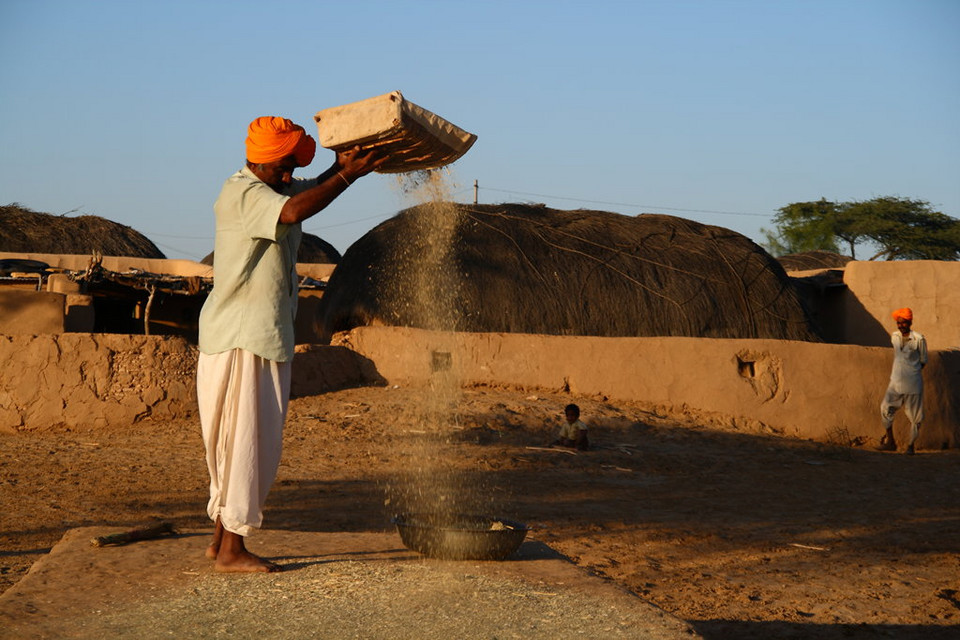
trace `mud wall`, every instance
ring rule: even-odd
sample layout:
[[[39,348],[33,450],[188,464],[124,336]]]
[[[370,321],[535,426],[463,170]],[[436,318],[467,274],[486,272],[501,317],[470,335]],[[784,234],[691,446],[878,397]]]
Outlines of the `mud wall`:
[[[886,387],[893,355],[889,348],[766,340],[728,340],[685,338],[593,338],[515,334],[454,334],[402,328],[364,327],[339,336],[337,346],[299,345],[293,367],[293,396],[312,395],[339,388],[373,383],[428,384],[435,376],[455,376],[461,385],[477,384],[534,390],[544,389],[637,402],[667,414],[686,415],[707,424],[719,424],[750,431],[824,440],[879,438],[879,402]],[[195,365],[198,351],[181,337],[78,333],[29,336],[0,335],[0,432],[56,426],[128,426],[145,419],[196,418]],[[960,351],[933,351],[925,373],[927,417],[918,444],[922,448],[960,447]],[[908,426],[901,412],[895,426],[902,440]]]
[[[567,390],[574,394],[597,395],[643,403],[671,414],[689,414],[696,419],[756,431],[823,440],[879,438],[879,404],[888,382],[893,353],[887,348],[765,340],[730,340],[687,338],[592,338],[511,334],[448,334],[403,328],[363,327],[337,337],[339,342],[366,358],[388,383],[423,383],[438,375],[454,375],[465,385],[478,384],[536,389]],[[936,449],[960,446],[960,351],[933,352],[925,373],[927,417],[917,446]],[[908,426],[901,411],[894,428],[903,435]]]
[[[960,347],[960,262],[934,261],[887,261],[883,262],[853,261],[845,266],[843,280],[847,288],[840,309],[840,315],[830,320],[842,326],[843,341],[852,344],[887,347],[890,343],[889,335],[896,327],[891,316],[892,310],[910,306],[914,313],[914,328],[927,338],[929,348],[942,350]]]
[[[139,270],[151,273],[185,277],[195,276],[213,278],[213,267],[195,261],[179,259],[155,259],[115,256],[103,256],[101,264],[105,269],[116,272],[126,272],[132,270]],[[86,255],[0,252],[0,259],[23,259],[43,262],[52,267],[74,271],[83,271],[90,266],[92,256]],[[323,281],[328,280],[334,269],[335,264],[297,263],[297,273],[301,276],[306,276]]]
[[[0,289],[0,334],[38,334],[72,332],[91,332],[94,328],[94,312],[92,296],[56,291],[52,289],[41,291],[8,286]],[[51,276],[51,281],[56,285],[55,276]]]
[[[124,427],[145,419],[168,420],[196,417],[196,348],[181,337],[78,333],[74,334],[0,335],[0,433],[60,426],[94,428],[101,426]],[[294,360],[292,395],[311,395],[334,389],[362,384],[361,358],[343,347],[301,346]]]
[[[60,425],[75,426],[130,425],[151,415],[167,419],[185,416],[196,402],[194,386],[195,354],[183,339],[109,334],[75,334],[66,333],[29,336],[0,335],[0,430],[4,431]]]
[[[28,331],[32,333],[60,333],[65,330],[67,310],[65,295],[51,292],[10,288],[0,288],[0,333],[13,334]]]
[[[132,270],[140,270],[157,274],[165,274],[185,277],[189,276],[212,277],[213,271],[211,266],[188,260],[166,259],[154,259],[117,256],[103,256],[101,264],[107,270],[118,272],[126,272]],[[90,266],[92,257],[88,255],[0,252],[0,259],[17,259],[34,260],[46,263],[51,267],[76,271],[83,271]]]

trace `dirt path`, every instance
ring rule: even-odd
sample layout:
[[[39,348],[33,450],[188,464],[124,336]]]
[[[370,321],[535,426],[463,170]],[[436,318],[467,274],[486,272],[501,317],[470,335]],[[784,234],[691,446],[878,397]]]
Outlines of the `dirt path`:
[[[934,638],[956,636],[960,621],[960,451],[925,452],[909,457],[698,426],[648,413],[638,406],[577,397],[591,430],[592,451],[574,455],[542,448],[552,439],[568,395],[482,389],[464,390],[453,425],[432,429],[411,407],[430,407],[422,390],[366,387],[292,401],[283,462],[266,514],[266,527],[284,531],[373,532],[390,531],[389,516],[411,500],[410,481],[425,464],[431,465],[431,490],[464,511],[482,509],[535,526],[530,538],[547,544],[581,566],[632,591],[691,624],[705,637]],[[55,431],[0,435],[0,589],[12,585],[71,528],[92,525],[131,526],[162,518],[184,529],[205,528],[206,475],[196,423],[142,423],[123,431]]]

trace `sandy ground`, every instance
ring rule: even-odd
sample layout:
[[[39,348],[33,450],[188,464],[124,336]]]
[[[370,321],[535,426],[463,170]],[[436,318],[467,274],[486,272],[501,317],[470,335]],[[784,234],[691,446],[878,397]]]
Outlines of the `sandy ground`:
[[[612,583],[588,574],[539,541],[525,541],[507,562],[466,560],[454,561],[426,558],[404,547],[397,533],[335,533],[262,530],[257,545],[268,550],[284,571],[270,575],[219,575],[197,552],[197,542],[209,534],[198,531],[178,531],[175,535],[119,546],[93,547],[91,538],[118,532],[116,527],[83,527],[69,530],[51,551],[33,566],[23,579],[0,596],[0,638],[18,640],[60,638],[99,640],[106,638],[162,639],[166,638],[299,640],[310,638],[373,640],[447,640],[451,638],[572,640],[583,638],[666,640],[695,640],[701,636],[689,625]],[[73,589],[62,588],[68,580]]]
[[[437,504],[519,520],[533,527],[529,539],[549,546],[583,568],[691,623],[703,637],[946,638],[960,634],[960,460],[958,451],[921,452],[913,457],[701,426],[677,417],[658,416],[634,405],[566,395],[468,388],[456,399],[454,416],[439,425],[426,415],[435,405],[427,391],[401,388],[363,388],[293,400],[287,427],[283,462],[264,517],[266,529],[293,532],[388,532],[395,512]],[[186,531],[205,527],[206,473],[197,423],[144,423],[122,430],[56,430],[0,435],[0,589],[12,586],[71,529],[84,526],[135,526],[163,519]],[[544,448],[554,438],[564,404],[577,401],[591,429],[592,451],[575,453]],[[251,546],[269,558],[271,551],[251,539]],[[197,554],[202,554],[205,538],[196,536]]]

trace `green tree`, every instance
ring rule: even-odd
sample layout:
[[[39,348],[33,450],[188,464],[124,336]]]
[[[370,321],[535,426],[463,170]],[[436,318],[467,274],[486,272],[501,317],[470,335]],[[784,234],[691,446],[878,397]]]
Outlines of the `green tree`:
[[[881,259],[891,260],[902,259],[960,260],[960,221],[933,210],[928,202],[887,196],[863,202],[854,202],[847,205],[848,215],[864,236],[880,249],[870,260]]]
[[[775,232],[762,229],[767,241],[764,245],[773,255],[780,255],[815,250],[838,251],[838,241],[842,241],[849,249],[850,256],[855,258],[856,245],[863,243],[873,244],[878,251],[868,259],[917,259],[960,260],[960,221],[933,210],[926,201],[887,196],[865,201],[834,203],[826,201],[795,203],[782,207],[774,218]]]
[[[766,242],[762,244],[772,255],[779,256],[818,250],[822,250],[834,252],[838,251],[833,221],[835,212],[835,204],[822,198],[821,201],[793,203],[779,209],[774,219],[775,231],[760,229],[766,235]]]

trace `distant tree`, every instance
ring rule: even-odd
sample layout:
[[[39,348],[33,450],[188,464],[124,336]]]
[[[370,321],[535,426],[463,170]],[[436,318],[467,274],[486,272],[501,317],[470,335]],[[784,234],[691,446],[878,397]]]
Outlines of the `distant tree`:
[[[845,243],[854,259],[856,245],[864,242],[874,245],[879,250],[868,259],[917,259],[960,260],[960,221],[933,210],[925,201],[888,196],[860,202],[834,203],[826,201],[795,203],[782,207],[774,218],[775,233],[762,228],[767,240],[764,246],[776,256],[815,250],[838,251],[838,240]]]
[[[837,252],[837,235],[834,228],[835,204],[822,198],[821,201],[793,203],[779,209],[774,219],[775,231],[760,229],[766,235],[766,242],[762,244],[772,255],[779,256],[818,250]]]
[[[855,249],[858,243],[872,240],[868,227],[868,218],[860,214],[856,207],[856,203],[840,203],[835,208],[832,220],[834,233],[836,237],[846,243],[851,258],[856,259]]]
[[[879,248],[878,252],[869,259],[893,259],[960,260],[960,221],[931,209],[928,202],[894,197],[881,197],[863,202],[854,202],[847,205],[847,214],[863,235]]]

